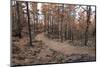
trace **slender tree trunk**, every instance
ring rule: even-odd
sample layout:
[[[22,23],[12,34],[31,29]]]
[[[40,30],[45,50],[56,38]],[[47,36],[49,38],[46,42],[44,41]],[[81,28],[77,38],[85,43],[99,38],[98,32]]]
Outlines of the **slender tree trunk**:
[[[53,16],[51,14],[51,33],[54,34],[54,30],[53,23],[53,17],[52,19]]]
[[[48,21],[47,19],[48,23],[48,33],[50,36],[50,17],[48,13]]]
[[[37,11],[36,18],[36,34],[37,34],[39,29],[38,26],[39,22],[38,21],[38,13]]]
[[[65,18],[65,40],[67,40],[67,20]],[[66,17],[66,16],[65,15],[65,17]]]
[[[58,4],[58,27],[59,39],[60,41],[60,15],[59,17],[60,13],[60,9]]]
[[[49,17],[50,17],[50,27],[49,28],[50,29],[50,34],[52,34],[51,30],[52,31],[52,22],[51,23],[52,19],[51,19],[51,13],[50,13]],[[50,11],[51,12],[51,11]]]
[[[63,36],[64,32],[63,34],[63,29],[64,17],[63,12],[64,14],[64,4],[62,4],[62,10],[61,21],[61,42],[63,42]]]
[[[85,45],[87,45],[88,41],[88,30],[90,22],[90,16],[91,10],[91,6],[87,6],[87,24],[85,32]]]
[[[46,18],[46,14],[44,14],[44,25],[45,23],[44,27],[44,31],[47,32],[47,23]]]
[[[20,11],[19,7],[20,7],[18,2],[16,0],[17,12],[18,15],[17,16],[17,21],[18,29],[18,33],[17,31],[19,38],[23,37],[21,35],[21,28],[20,23],[21,25],[20,15]]]
[[[30,42],[30,46],[32,46],[32,40],[31,31],[30,20],[29,8],[28,2],[26,2],[27,9],[27,13],[28,21],[29,33]]]
[[[47,25],[47,31],[49,35],[49,15],[48,14],[46,15],[47,19],[46,18]]]
[[[96,5],[95,7],[95,19],[94,17],[95,22],[94,20],[95,27],[93,31],[93,37],[96,37]]]

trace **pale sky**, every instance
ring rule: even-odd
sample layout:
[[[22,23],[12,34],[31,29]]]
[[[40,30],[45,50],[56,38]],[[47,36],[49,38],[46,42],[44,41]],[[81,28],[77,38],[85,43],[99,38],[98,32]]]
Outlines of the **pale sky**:
[[[38,3],[37,8],[38,10],[39,8],[39,12],[41,15],[41,11],[42,3]]]
[[[17,0],[20,1],[31,1],[44,2],[52,2],[59,3],[63,3],[76,4],[85,4],[92,5],[96,5],[96,0],[90,0],[92,1],[88,0]]]

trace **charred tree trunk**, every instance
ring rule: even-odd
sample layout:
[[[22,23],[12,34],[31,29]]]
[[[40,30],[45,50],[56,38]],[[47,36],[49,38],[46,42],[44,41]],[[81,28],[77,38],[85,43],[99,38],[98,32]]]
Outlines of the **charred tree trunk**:
[[[38,11],[37,9],[36,18],[36,34],[38,34],[38,29],[39,31],[38,26],[39,22],[38,21]]]
[[[96,6],[95,8],[95,19],[94,17],[95,22],[94,20],[95,27],[93,31],[93,37],[97,37],[95,36],[96,34]]]
[[[48,23],[48,35],[50,35],[50,17],[48,13],[48,21],[47,19]]]
[[[64,13],[63,15],[64,11],[64,4],[62,4],[62,10],[61,15],[62,13],[61,18],[61,42],[63,42],[63,36],[64,32],[63,34],[63,29],[64,17]]]
[[[51,19],[52,21],[51,16],[51,11],[49,10],[50,11],[49,14],[49,24],[50,22],[49,26],[49,30],[51,35],[52,35],[52,31],[51,33],[52,29],[52,25],[50,24],[52,24]]]
[[[90,18],[91,10],[91,6],[87,6],[87,24],[85,32],[85,45],[87,45],[88,41],[88,30],[90,22]]]
[[[65,40],[67,40],[67,22],[65,18],[66,25],[65,23]]]
[[[32,40],[31,31],[30,20],[29,8],[28,5],[29,7],[28,2],[26,2],[27,10],[28,24],[29,34],[30,42],[30,46],[32,46]]]
[[[45,23],[44,27],[44,31],[47,32],[47,23],[46,18],[46,14],[44,14],[44,25]]]
[[[53,33],[54,30],[53,25],[52,14],[51,17],[51,30],[52,36],[54,32]]]
[[[20,23],[21,25],[20,15],[20,11],[19,6],[20,8],[19,2],[16,1],[17,11],[18,16],[17,14],[17,20],[18,30],[17,34],[19,37],[19,38],[23,37],[21,35],[21,28]]]
[[[60,9],[58,4],[58,31],[59,35],[58,36],[60,41],[60,15],[59,17],[60,13]]]

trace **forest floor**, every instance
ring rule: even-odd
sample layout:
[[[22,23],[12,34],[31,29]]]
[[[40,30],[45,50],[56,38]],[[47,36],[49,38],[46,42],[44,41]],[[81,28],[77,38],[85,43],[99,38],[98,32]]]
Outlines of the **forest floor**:
[[[54,41],[56,40],[49,39],[43,34],[45,33],[42,33],[38,35],[34,38],[37,40],[42,40],[45,44],[46,45],[51,49],[56,50],[54,51],[58,51],[64,54],[74,54],[72,53],[77,54],[88,54],[94,56],[95,56],[95,48],[93,47],[86,47],[88,46],[80,47],[81,46],[77,47],[73,46],[68,43],[68,41],[64,41],[63,43],[59,42]]]
[[[85,46],[81,47],[82,46],[77,46],[69,45],[71,44],[67,41],[62,42],[64,43],[59,42],[54,39],[50,39],[47,37],[46,37],[44,33],[39,33],[41,34],[36,35],[35,39],[32,42],[33,46],[29,46],[29,39],[26,37],[24,37],[20,39],[16,37],[11,38],[13,39],[12,46],[12,65],[27,65],[40,64],[44,64],[59,63],[64,63],[79,62],[94,61],[96,60],[95,51],[95,47],[89,47]]]

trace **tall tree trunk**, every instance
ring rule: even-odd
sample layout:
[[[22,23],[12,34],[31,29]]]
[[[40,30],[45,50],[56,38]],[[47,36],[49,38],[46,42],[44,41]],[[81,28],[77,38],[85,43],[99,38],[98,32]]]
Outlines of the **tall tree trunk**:
[[[93,37],[96,37],[96,5],[95,7],[95,19],[94,17],[95,22],[94,20],[95,27],[93,31]]]
[[[32,46],[32,40],[31,31],[30,20],[29,8],[28,2],[26,2],[27,10],[28,24],[29,34],[30,42],[30,46]]]
[[[65,40],[67,40],[67,19],[65,19]],[[66,16],[65,15],[65,17],[66,17]]]
[[[62,10],[61,15],[62,13],[61,18],[61,42],[63,42],[63,36],[64,32],[63,34],[63,29],[64,17],[64,13],[63,15],[64,11],[64,4],[62,4]]]
[[[60,13],[60,9],[58,4],[58,27],[59,39],[60,41],[60,15],[59,17]]]
[[[91,6],[87,6],[87,24],[85,32],[85,45],[87,45],[88,41],[88,30],[90,22],[90,18],[91,10]]]
[[[19,6],[20,8],[19,2],[16,1],[17,11],[17,15],[18,13],[17,17],[17,21],[18,29],[18,33],[17,31],[19,38],[23,37],[21,35],[21,25],[20,27],[21,22],[20,15],[20,11]]]
[[[46,14],[44,14],[44,31],[47,32],[47,23],[46,18]]]
[[[37,10],[36,17],[36,34],[37,34],[39,29],[38,28],[38,23],[39,25],[38,18],[38,12]]]

